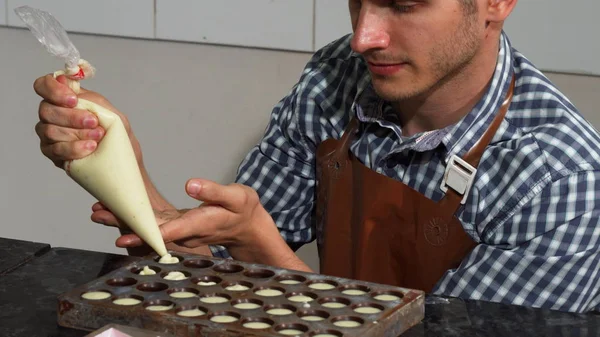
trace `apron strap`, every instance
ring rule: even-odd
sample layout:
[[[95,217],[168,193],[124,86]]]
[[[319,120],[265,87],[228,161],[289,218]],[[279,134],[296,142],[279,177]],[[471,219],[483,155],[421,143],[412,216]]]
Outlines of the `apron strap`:
[[[484,134],[470,151],[464,155],[463,159],[472,166],[476,168],[486,148],[494,136],[497,130],[501,124],[508,110],[511,103],[514,91],[515,81],[515,77],[513,75],[509,89],[507,93],[504,101],[501,107],[496,116]]]
[[[508,110],[511,103],[514,91],[515,81],[514,73],[513,75],[510,86],[503,103],[497,114],[488,128],[472,149],[467,152],[462,159],[476,169],[486,148],[496,133],[504,118]],[[449,217],[454,215],[460,206],[465,196],[460,194],[451,188],[448,188],[445,195],[439,203],[440,207],[444,208]],[[469,192],[468,189],[465,194]]]

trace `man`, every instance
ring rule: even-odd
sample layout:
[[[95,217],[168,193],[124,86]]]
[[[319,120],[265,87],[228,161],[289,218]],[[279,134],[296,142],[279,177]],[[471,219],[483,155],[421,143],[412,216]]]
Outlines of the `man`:
[[[354,34],[330,43],[312,57],[296,87],[274,108],[265,136],[243,161],[235,184],[224,186],[202,179],[189,179],[185,192],[204,203],[198,208],[179,212],[160,195],[145,172],[139,143],[129,131],[165,240],[173,248],[302,270],[310,270],[292,251],[317,237],[323,273],[423,289],[437,294],[578,312],[592,311],[600,306],[600,238],[600,202],[595,194],[600,191],[600,136],[572,105],[525,57],[512,48],[501,28],[518,1],[514,0],[422,0],[416,1],[349,0]],[[92,114],[71,109],[78,99],[62,83],[48,76],[36,80],[35,89],[45,100],[40,106],[38,130],[42,152],[56,164],[92,153],[103,132]],[[118,220],[100,204],[93,205],[92,221],[117,226]],[[116,241],[120,247],[137,247],[143,243],[134,235],[124,235]],[[96,93],[84,92],[81,96],[118,111]]]

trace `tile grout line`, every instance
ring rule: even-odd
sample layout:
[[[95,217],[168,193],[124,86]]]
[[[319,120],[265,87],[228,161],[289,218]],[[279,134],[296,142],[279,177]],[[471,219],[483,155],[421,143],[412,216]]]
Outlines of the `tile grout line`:
[[[155,40],[157,37],[157,0],[153,0],[153,6],[154,4],[153,13],[153,36]]]
[[[316,44],[316,14],[316,9],[317,3],[316,5],[317,0],[313,0],[313,11],[312,30],[312,51],[315,52]]]

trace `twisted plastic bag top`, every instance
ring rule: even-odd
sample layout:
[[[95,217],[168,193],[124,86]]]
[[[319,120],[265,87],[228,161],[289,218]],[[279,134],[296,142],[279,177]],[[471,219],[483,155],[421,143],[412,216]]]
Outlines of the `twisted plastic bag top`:
[[[63,60],[67,68],[77,68],[80,58],[80,54],[69,38],[66,31],[57,19],[47,12],[27,6],[22,6],[15,9],[16,14],[18,15],[41,44],[45,46],[49,53]]]

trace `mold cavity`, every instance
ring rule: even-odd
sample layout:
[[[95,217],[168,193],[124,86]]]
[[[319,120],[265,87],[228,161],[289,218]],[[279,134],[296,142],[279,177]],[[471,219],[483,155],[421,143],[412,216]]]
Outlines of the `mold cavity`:
[[[217,323],[231,323],[237,321],[241,318],[241,315],[237,313],[233,312],[216,312],[209,316],[210,320]]]
[[[118,298],[114,300],[113,301],[114,304],[125,306],[131,306],[139,304],[144,300],[142,296],[132,295],[130,296]]]
[[[321,281],[313,281],[308,284],[308,287],[315,290],[330,290],[336,288],[338,285],[338,283],[333,281],[327,280],[323,280]]]
[[[103,300],[111,297],[112,296],[110,292],[104,291],[89,291],[91,292],[86,292],[81,295],[82,298],[88,300]]]
[[[276,274],[272,271],[267,269],[253,269],[245,272],[244,273],[245,276],[251,278],[269,278],[274,276]]]
[[[176,255],[171,254],[171,258],[170,259],[166,258],[168,256],[165,256],[165,260],[164,258],[162,262],[161,260],[162,258],[157,256],[154,260],[155,261],[161,264],[176,264],[185,259],[182,256]]]
[[[263,302],[257,299],[239,299],[231,302],[231,304],[234,308],[242,310],[251,310],[260,308],[263,304]]]
[[[236,264],[232,264],[227,263],[219,265],[213,267],[213,270],[217,272],[230,274],[233,273],[237,273],[242,271],[245,269],[241,266]]]
[[[316,330],[318,331],[314,331],[309,334],[310,337],[342,337],[343,335],[340,331],[334,330],[326,330],[320,331],[322,330]]]
[[[289,301],[302,303],[306,303],[311,302],[318,298],[316,294],[308,292],[293,292],[285,296],[287,297]]]
[[[322,298],[319,302],[322,306],[327,308],[334,309],[343,308],[347,306],[351,303],[350,301],[344,298],[336,297],[325,297],[327,298]]]
[[[154,266],[144,266],[142,267],[134,267],[130,269],[131,272],[138,275],[145,276],[150,275],[154,275],[161,272],[161,268]]]
[[[244,327],[250,329],[267,329],[274,325],[274,321],[271,320],[267,318],[248,318],[242,321],[243,328]]]
[[[168,272],[165,272],[161,273],[161,277],[165,279],[166,280],[173,281],[177,281],[184,280],[190,277],[191,273],[184,271],[172,271]]]
[[[124,287],[133,285],[137,283],[136,279],[130,278],[113,278],[106,281],[106,284],[115,287]]]
[[[368,287],[360,285],[348,285],[350,286],[345,286],[340,289],[342,293],[342,294],[352,296],[359,296],[364,295],[370,291]]]
[[[374,299],[381,301],[388,302],[399,301],[403,298],[403,294],[399,292],[395,291],[377,291],[379,292],[374,292],[372,295]]]
[[[351,316],[338,316],[340,317],[336,317],[331,320],[334,325],[338,327],[347,328],[355,328],[359,327],[364,324],[364,320],[360,318]]]
[[[330,316],[327,312],[319,310],[302,310],[297,313],[298,317],[299,317],[303,320],[313,322],[322,321],[326,319]]]
[[[384,307],[378,304],[370,303],[361,303],[359,304],[353,305],[353,311],[360,314],[377,314],[383,311]]]
[[[299,284],[305,282],[306,278],[302,276],[298,275],[283,275],[275,278],[276,281],[282,284],[291,285]]]
[[[170,301],[162,300],[153,300],[155,301],[150,301],[144,304],[145,309],[149,311],[167,311],[173,308],[174,307],[174,303]]]
[[[281,324],[275,327],[275,329],[279,334],[284,335],[289,335],[293,336],[300,335],[308,331],[308,327],[304,325],[300,324],[292,323],[293,324],[284,323],[286,324]]]
[[[172,297],[175,298],[191,298],[197,296],[199,292],[198,290],[191,288],[173,288],[166,292]]]
[[[284,305],[278,305],[272,304],[274,305],[269,305],[265,306],[265,312],[268,314],[276,316],[284,316],[293,314],[296,310],[295,306],[283,304]]]
[[[197,259],[193,259],[195,260],[188,260],[183,263],[184,266],[189,268],[202,269],[212,267],[214,264],[214,262],[207,260]]]
[[[283,288],[275,287],[260,287],[255,290],[256,294],[260,296],[267,297],[274,297],[283,295],[285,291]]]
[[[205,315],[208,311],[208,310],[202,307],[192,306],[186,306],[179,309],[177,309],[176,313],[178,316],[187,317],[197,317]]]
[[[213,286],[222,282],[222,279],[218,277],[214,276],[203,276],[199,277],[196,277],[191,279],[192,282],[197,285],[206,287],[207,286]]]
[[[200,299],[201,302],[209,304],[219,304],[229,302],[231,299],[231,297],[225,294],[205,294],[207,295],[203,295]]]
[[[151,283],[144,283],[137,286],[137,289],[141,291],[148,292],[156,292],[163,291],[167,289],[168,289],[168,285],[163,283],[155,282]]]
[[[248,290],[253,287],[253,284],[249,282],[241,281],[236,281],[234,282],[227,282],[223,284],[223,286],[226,290],[231,291],[235,291],[239,292],[240,291],[244,291]]]

